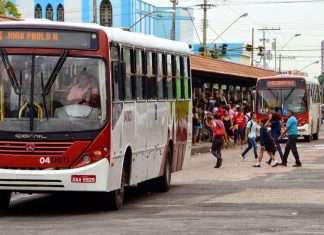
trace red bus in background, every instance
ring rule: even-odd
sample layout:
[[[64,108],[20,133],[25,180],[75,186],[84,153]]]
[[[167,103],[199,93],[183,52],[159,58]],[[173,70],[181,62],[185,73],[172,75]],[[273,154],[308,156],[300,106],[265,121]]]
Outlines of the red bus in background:
[[[258,119],[262,119],[267,118],[270,113],[274,112],[275,107],[279,107],[280,113],[283,117],[284,125],[287,120],[285,117],[288,110],[292,110],[298,121],[298,135],[304,137],[306,141],[311,141],[312,139],[317,140],[319,134],[321,122],[321,110],[320,108],[322,96],[322,90],[318,80],[300,76],[283,76],[279,75],[277,76],[260,78],[257,80],[256,91],[256,110]]]

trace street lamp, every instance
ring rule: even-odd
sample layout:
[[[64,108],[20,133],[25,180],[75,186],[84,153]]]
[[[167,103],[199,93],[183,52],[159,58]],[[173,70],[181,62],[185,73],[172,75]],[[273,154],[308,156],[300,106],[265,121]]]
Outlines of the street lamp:
[[[240,16],[234,21],[221,33],[209,44],[211,45],[219,38],[234,24],[240,19],[244,17],[247,17],[248,15],[248,13],[244,13],[244,14]]]
[[[296,72],[296,73],[300,72],[306,68],[307,68],[312,65],[314,64],[318,64],[319,62],[319,60],[318,60],[316,61],[315,61],[309,64],[301,69],[297,71]]]
[[[146,17],[155,13],[174,13],[174,10],[167,10],[163,11],[157,10],[158,11],[154,11],[144,14],[144,16],[138,20],[132,25],[128,28],[131,29],[144,19]]]
[[[281,48],[279,51],[280,52],[279,57],[279,73],[281,73],[281,61],[282,57],[281,52],[283,49],[284,48],[295,38],[301,36],[301,34],[294,34]],[[276,65],[275,66],[276,68]]]

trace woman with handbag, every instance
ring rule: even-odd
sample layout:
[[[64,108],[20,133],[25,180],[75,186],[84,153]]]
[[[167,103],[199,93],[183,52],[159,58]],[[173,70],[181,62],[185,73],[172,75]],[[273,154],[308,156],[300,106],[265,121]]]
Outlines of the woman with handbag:
[[[223,160],[221,156],[221,151],[223,147],[224,143],[224,136],[226,139],[227,135],[225,130],[224,123],[220,120],[220,116],[218,114],[214,114],[214,119],[212,123],[213,133],[212,150],[212,154],[216,157],[217,161],[215,167],[216,168],[220,168],[222,165]]]

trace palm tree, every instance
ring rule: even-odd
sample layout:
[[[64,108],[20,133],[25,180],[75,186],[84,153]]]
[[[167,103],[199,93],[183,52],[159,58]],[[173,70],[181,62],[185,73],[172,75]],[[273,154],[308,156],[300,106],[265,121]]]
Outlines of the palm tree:
[[[15,4],[8,0],[0,0],[0,13],[1,15],[10,16],[14,16],[14,17],[19,19],[21,15],[18,10]]]

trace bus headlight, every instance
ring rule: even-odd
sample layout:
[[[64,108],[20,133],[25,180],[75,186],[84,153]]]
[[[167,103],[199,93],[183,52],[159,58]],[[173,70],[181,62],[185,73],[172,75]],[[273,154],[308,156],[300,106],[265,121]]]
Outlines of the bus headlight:
[[[91,162],[91,160],[90,156],[86,155],[85,156],[84,155],[82,159],[83,163],[87,164]]]

